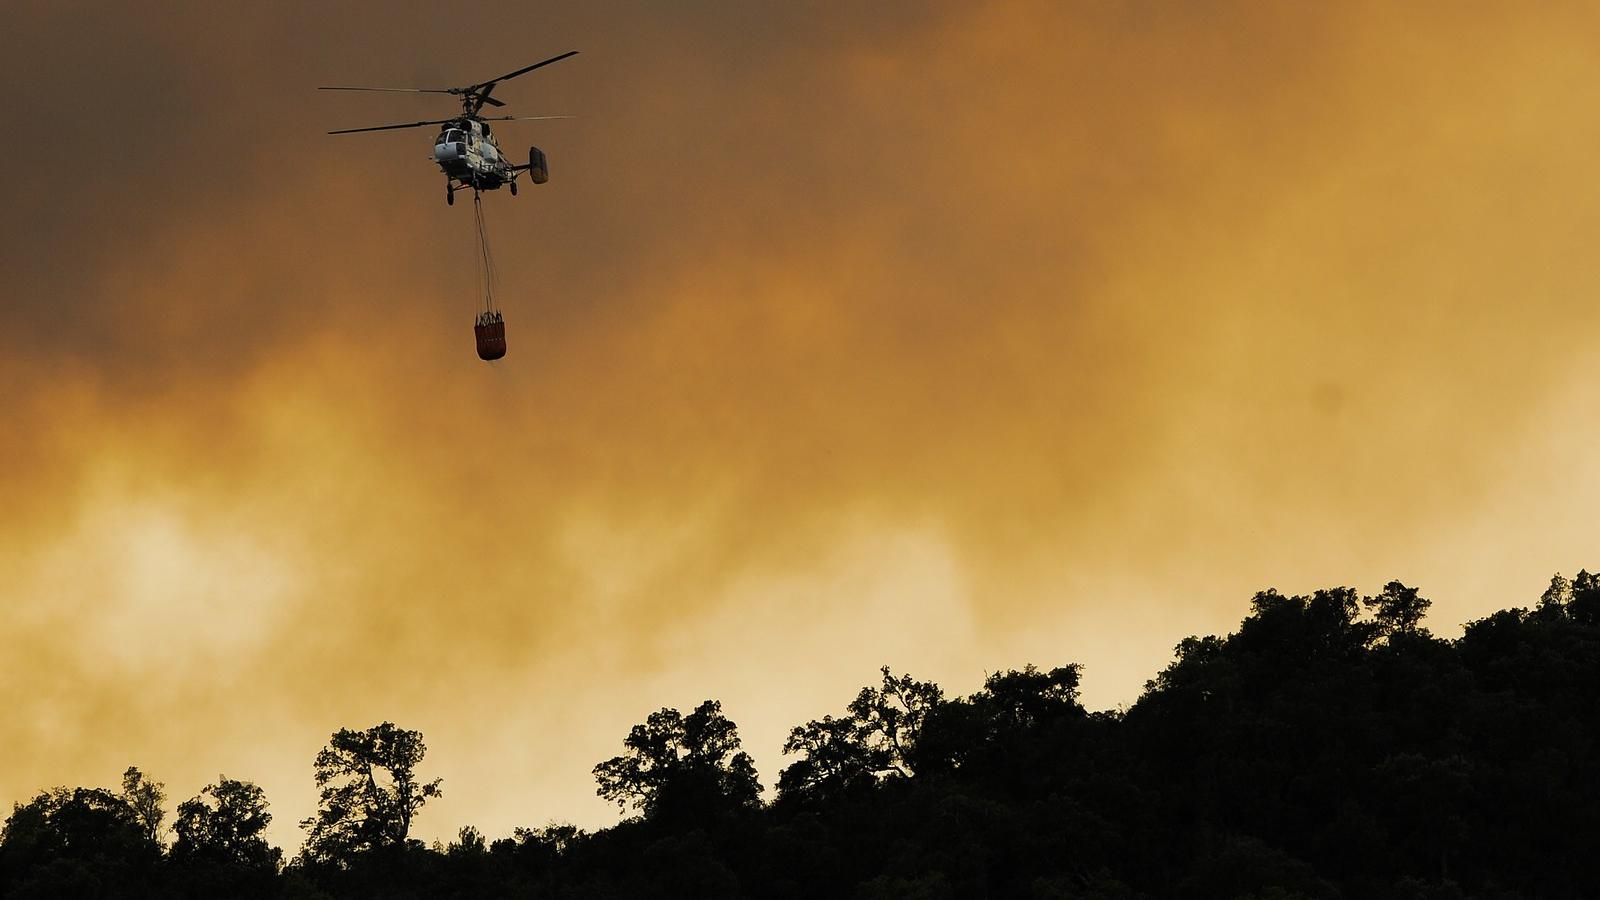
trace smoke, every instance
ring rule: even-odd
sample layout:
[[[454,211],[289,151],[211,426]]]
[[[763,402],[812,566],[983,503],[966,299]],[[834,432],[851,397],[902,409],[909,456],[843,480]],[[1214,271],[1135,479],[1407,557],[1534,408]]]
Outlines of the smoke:
[[[16,49],[2,61],[20,176],[5,181],[0,320],[0,595],[3,800],[58,782],[108,783],[133,762],[186,797],[221,771],[265,785],[285,846],[314,803],[309,761],[332,730],[390,720],[425,731],[447,794],[421,818],[424,837],[561,819],[608,822],[587,774],[650,709],[721,697],[772,784],[786,726],[837,709],[886,662],[965,693],[998,667],[1083,661],[1091,704],[1127,703],[1185,633],[1228,629],[1254,590],[1409,580],[1435,599],[1436,630],[1534,595],[1550,571],[1590,564],[1579,536],[1596,499],[1593,284],[1594,12],[1556,4],[1535,20],[1508,7],[1125,3],[620,6],[551,13],[518,7],[196,7],[167,16],[25,4],[6,13]],[[511,349],[503,364],[483,366],[471,350],[473,233],[426,157],[427,131],[327,137],[323,131],[449,114],[412,96],[316,94],[317,83],[447,85],[482,79],[572,47],[584,53],[496,90],[517,114],[578,114],[580,119],[500,128],[509,151],[534,142],[551,156],[551,184],[486,198]]]

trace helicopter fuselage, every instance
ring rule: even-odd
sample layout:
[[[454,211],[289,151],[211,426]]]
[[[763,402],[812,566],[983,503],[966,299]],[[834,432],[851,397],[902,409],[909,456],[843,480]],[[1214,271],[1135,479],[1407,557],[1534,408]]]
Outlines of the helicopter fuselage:
[[[493,190],[513,181],[522,167],[515,166],[507,160],[485,123],[474,119],[460,119],[447,122],[436,138],[432,157],[453,185],[481,190]]]

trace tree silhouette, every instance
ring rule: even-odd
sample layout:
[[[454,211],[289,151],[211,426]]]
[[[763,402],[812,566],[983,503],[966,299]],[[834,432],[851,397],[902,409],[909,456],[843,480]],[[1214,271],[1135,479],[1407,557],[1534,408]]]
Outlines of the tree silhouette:
[[[881,668],[882,683],[878,688],[865,687],[849,707],[850,714],[863,724],[867,745],[879,752],[880,766],[877,771],[885,776],[911,777],[915,774],[912,762],[926,717],[943,701],[943,692],[936,683],[915,681],[909,674],[895,676],[888,665]]]
[[[888,666],[881,667],[881,685],[863,687],[847,708],[847,716],[836,719],[830,716],[793,727],[782,752],[803,755],[779,775],[780,794],[789,797],[846,793],[882,778],[912,778],[917,744],[928,716],[943,700],[942,690],[934,682],[920,682],[907,675],[895,675]]]
[[[162,822],[165,814],[163,808],[166,797],[163,784],[149,781],[137,767],[130,766],[123,774],[121,798],[130,808],[148,840],[154,843],[159,843]]]
[[[867,725],[853,716],[838,718],[826,716],[794,727],[782,747],[783,754],[799,754],[800,758],[781,771],[778,782],[779,798],[807,796],[819,798],[858,793],[876,784],[875,773],[887,766],[884,754],[869,747]]]
[[[1559,618],[1565,614],[1565,607],[1572,597],[1572,582],[1557,572],[1552,577],[1549,587],[1542,594],[1537,608],[1540,612]]]
[[[947,774],[978,761],[991,768],[1003,767],[1008,759],[1014,759],[1018,747],[1038,739],[1029,732],[1062,726],[1082,720],[1087,715],[1077,700],[1081,667],[1073,663],[1044,672],[1029,663],[1021,670],[1009,670],[988,675],[983,689],[966,698],[941,702],[934,706],[922,724],[912,755],[918,772]]]
[[[283,853],[267,843],[263,833],[272,820],[263,789],[254,784],[220,776],[216,783],[206,785],[200,794],[179,804],[173,827],[176,837],[170,856],[176,861],[203,860],[250,869],[277,870]]]
[[[988,717],[1003,729],[1012,731],[1034,726],[1063,716],[1078,717],[1084,712],[1078,702],[1078,692],[1081,676],[1081,665],[1069,664],[1044,672],[1029,664],[1022,669],[994,673],[986,678],[984,688],[972,698],[971,702],[989,709]]]
[[[1386,584],[1379,595],[1362,599],[1362,604],[1372,611],[1375,623],[1384,636],[1416,634],[1420,623],[1432,601],[1419,595],[1418,589],[1409,587],[1398,581],[1392,581]]]
[[[17,804],[0,834],[0,890],[8,897],[85,897],[140,893],[152,876],[161,851],[133,810],[120,796],[99,788],[58,788],[40,794],[26,804]]]
[[[761,788],[751,758],[741,750],[736,725],[722,714],[719,702],[707,699],[686,717],[671,707],[650,714],[645,723],[634,726],[624,741],[625,753],[595,765],[593,772],[598,784],[597,795],[624,808],[631,806],[648,818],[699,819],[722,812],[758,807]]]
[[[300,823],[308,833],[302,854],[309,861],[347,866],[358,853],[401,845],[408,839],[412,819],[429,798],[440,796],[442,778],[419,784],[414,771],[427,751],[420,733],[385,722],[363,731],[340,729],[315,759],[315,782],[321,789],[317,815]]]
[[[1591,626],[1600,624],[1600,574],[1594,574],[1581,569],[1572,582],[1570,599],[1567,605],[1569,616],[1578,623]]]

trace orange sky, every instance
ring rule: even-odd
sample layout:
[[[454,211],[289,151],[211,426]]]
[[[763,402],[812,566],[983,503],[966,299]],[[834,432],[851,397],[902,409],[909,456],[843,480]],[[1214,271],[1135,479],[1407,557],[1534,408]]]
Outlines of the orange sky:
[[[0,249],[0,804],[53,784],[111,784],[131,762],[186,798],[221,772],[263,784],[279,817],[273,837],[292,851],[315,798],[310,761],[332,730],[389,720],[424,731],[445,793],[417,822],[428,840],[471,822],[493,836],[558,818],[593,827],[614,821],[588,774],[651,709],[719,697],[772,785],[787,726],[840,708],[883,662],[967,693],[995,668],[1082,662],[1091,707],[1130,702],[1182,636],[1236,625],[1252,592],[1409,581],[1433,598],[1436,631],[1537,596],[1551,572],[1593,567],[1600,492],[1600,253],[1600,12],[1586,3],[1301,4],[1100,2],[1069,3],[677,4],[471,5],[467,22],[436,4],[175,6],[160,13],[27,1],[0,11],[9,148]],[[493,367],[474,358],[471,209],[445,206],[426,131],[327,138],[325,130],[449,115],[439,98],[315,93],[315,84],[452,84],[491,76],[574,47],[584,54],[497,89],[512,114],[579,114],[578,120],[501,127],[508,148],[535,142],[550,154],[551,184],[487,198],[511,353]]]

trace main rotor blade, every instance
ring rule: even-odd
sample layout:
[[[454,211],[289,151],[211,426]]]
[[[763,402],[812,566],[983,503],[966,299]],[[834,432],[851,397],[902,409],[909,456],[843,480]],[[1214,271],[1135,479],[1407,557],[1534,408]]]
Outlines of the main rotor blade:
[[[569,119],[573,119],[577,116],[565,115],[553,115],[551,116],[511,116],[489,117],[480,117],[480,121],[515,121],[538,120]]]
[[[471,86],[471,88],[481,88],[491,86],[499,82],[513,78],[542,67],[565,59],[578,54],[578,50],[574,50],[542,61],[508,73],[493,79]]]
[[[360,91],[379,92],[440,93],[454,93],[449,89],[426,89],[404,88],[370,87],[358,86],[318,86],[318,90]]]
[[[408,123],[330,131],[330,135],[377,131],[401,129],[443,124],[458,120],[449,118],[448,120],[433,120]]]

